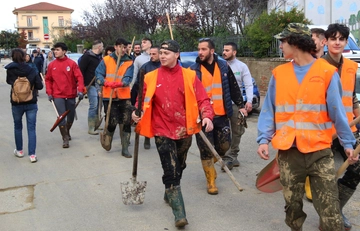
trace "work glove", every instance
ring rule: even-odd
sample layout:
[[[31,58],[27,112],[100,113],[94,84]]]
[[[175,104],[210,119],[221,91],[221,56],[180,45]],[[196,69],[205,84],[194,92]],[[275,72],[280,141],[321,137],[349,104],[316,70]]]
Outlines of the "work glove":
[[[113,89],[115,88],[122,87],[123,87],[123,83],[121,82],[115,82],[105,81],[104,85],[105,87],[109,87]]]
[[[81,100],[83,99],[84,95],[82,92],[78,92],[78,99]]]
[[[52,95],[48,95],[48,99],[50,102],[54,100],[52,99],[54,99]]]

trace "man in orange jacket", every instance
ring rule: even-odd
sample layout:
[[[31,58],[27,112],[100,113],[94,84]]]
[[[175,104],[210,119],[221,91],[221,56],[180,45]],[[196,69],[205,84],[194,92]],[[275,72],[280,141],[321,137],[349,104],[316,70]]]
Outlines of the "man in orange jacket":
[[[285,221],[292,231],[301,231],[306,215],[303,210],[304,181],[308,175],[312,184],[312,193],[314,206],[321,219],[323,231],[344,231],[344,224],[340,213],[333,155],[331,151],[333,128],[333,123],[351,164],[359,160],[354,155],[353,145],[355,144],[355,139],[348,125],[345,109],[342,103],[341,94],[341,83],[335,67],[320,59],[316,59],[312,56],[316,53],[316,45],[312,39],[309,28],[305,25],[298,23],[290,23],[284,30],[274,37],[281,41],[280,47],[286,59],[292,59],[292,61],[279,66],[274,69],[258,121],[258,136],[257,141],[259,145],[257,153],[262,159],[269,160],[269,141],[278,151],[278,159],[280,175],[280,181],[283,187],[283,194],[286,203],[285,207],[286,217]]]
[[[132,114],[133,121],[138,122],[136,129],[141,135],[151,138],[155,136],[155,142],[160,158],[163,171],[163,182],[165,186],[165,191],[164,200],[171,206],[175,219],[175,227],[183,227],[188,224],[186,217],[185,208],[180,186],[180,182],[182,173],[186,166],[187,153],[191,145],[192,139],[192,135],[198,133],[203,125],[205,131],[210,131],[214,128],[212,122],[214,113],[208,97],[203,86],[197,77],[195,71],[182,68],[178,63],[180,47],[176,41],[172,40],[167,40],[160,45],[160,57],[161,67],[145,75],[143,93],[144,98],[143,111],[143,115],[141,118],[136,115],[134,110]]]

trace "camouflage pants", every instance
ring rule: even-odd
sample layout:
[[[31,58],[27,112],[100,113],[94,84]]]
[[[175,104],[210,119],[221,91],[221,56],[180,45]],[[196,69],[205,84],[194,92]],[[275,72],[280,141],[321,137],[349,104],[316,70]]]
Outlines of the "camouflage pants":
[[[220,156],[223,157],[230,147],[231,140],[230,127],[229,119],[225,116],[218,116],[213,119],[213,121],[214,129],[210,132],[204,132],[205,128],[203,128],[204,133]],[[213,155],[211,151],[208,147],[205,142],[199,134],[196,134],[196,140],[198,148],[199,148],[201,160],[208,160],[213,158]]]
[[[165,137],[155,136],[155,142],[159,155],[161,163],[163,170],[163,174],[162,181],[166,188],[170,188],[171,186],[175,186],[180,185],[180,181],[182,177],[182,172],[186,167],[186,163],[187,153],[191,145],[192,141],[192,137],[190,137],[178,140],[173,140]]]
[[[344,231],[343,221],[340,212],[339,206],[338,191],[335,174],[335,168],[333,156],[331,149],[326,149],[311,153],[305,154],[301,153],[297,148],[291,148],[288,150],[279,150],[279,155],[278,159],[280,174],[280,181],[283,187],[283,193],[286,204],[285,209],[286,217],[285,221],[288,226],[295,230],[297,230],[301,228],[307,216],[303,209],[303,203],[304,187],[306,176],[309,176],[310,180],[313,203],[315,209],[319,215],[321,221],[323,230],[330,231]]]
[[[117,124],[124,124],[124,129],[123,127],[124,132],[131,133],[131,125],[130,123],[131,119],[132,107],[130,99],[124,99],[122,100],[114,101],[113,100],[111,105],[109,122],[107,130],[110,132],[114,132],[116,128]],[[109,102],[104,100],[103,103],[105,112],[107,112],[107,110]]]

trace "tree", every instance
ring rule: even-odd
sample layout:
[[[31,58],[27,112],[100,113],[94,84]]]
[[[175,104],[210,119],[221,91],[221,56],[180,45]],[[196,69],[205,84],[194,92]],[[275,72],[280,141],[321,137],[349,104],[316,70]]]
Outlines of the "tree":
[[[353,30],[355,24],[356,24],[357,21],[356,18],[355,14],[351,14],[349,20],[349,24]]]
[[[18,43],[18,47],[21,48],[25,49],[28,42],[27,41],[27,33],[26,35],[25,30],[22,30],[20,34],[19,33]]]
[[[10,50],[10,49],[18,47],[18,42],[19,34],[17,31],[11,32],[3,30],[0,34],[0,47],[4,48],[2,49]]]
[[[262,13],[259,18],[257,18],[255,22],[249,26],[245,27],[245,31],[249,41],[248,42],[249,47],[254,51],[254,57],[267,57],[267,52],[270,47],[273,40],[273,36],[281,32],[286,25],[292,22],[296,22],[306,24],[311,24],[311,21],[305,18],[304,12],[302,10],[300,11],[293,7],[289,12],[279,11],[272,10],[269,15],[267,12]]]

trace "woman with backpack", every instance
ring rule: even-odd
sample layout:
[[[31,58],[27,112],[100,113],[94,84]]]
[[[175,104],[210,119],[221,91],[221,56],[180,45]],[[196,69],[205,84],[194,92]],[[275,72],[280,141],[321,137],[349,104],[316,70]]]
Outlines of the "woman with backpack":
[[[36,70],[28,65],[25,61],[25,54],[23,50],[17,48],[12,51],[12,62],[5,66],[7,73],[6,78],[6,82],[11,85],[10,100],[12,107],[12,112],[14,123],[14,131],[16,148],[14,151],[14,155],[20,158],[24,157],[22,131],[23,126],[22,121],[22,116],[26,114],[28,137],[28,153],[31,163],[37,162],[36,151],[36,118],[38,109],[37,102],[37,95],[35,90],[41,90],[43,86],[41,79]]]

